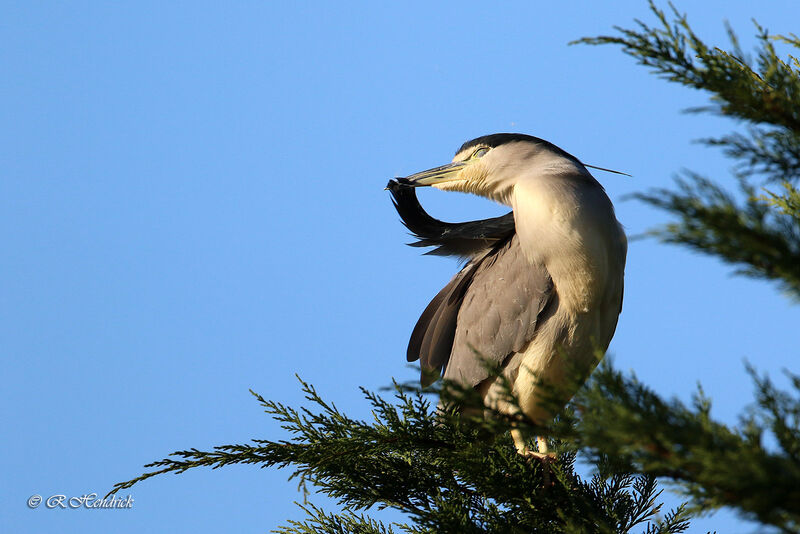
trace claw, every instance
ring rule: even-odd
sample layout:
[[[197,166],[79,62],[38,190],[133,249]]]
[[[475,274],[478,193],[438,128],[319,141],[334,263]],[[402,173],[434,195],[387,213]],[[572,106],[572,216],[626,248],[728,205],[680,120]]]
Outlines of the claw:
[[[524,457],[531,460],[535,459],[541,463],[543,468],[543,479],[545,487],[550,487],[554,485],[551,479],[551,465],[556,461],[557,457],[556,453],[548,451],[546,439],[540,436],[536,438],[538,451],[534,451],[526,447],[519,453]]]

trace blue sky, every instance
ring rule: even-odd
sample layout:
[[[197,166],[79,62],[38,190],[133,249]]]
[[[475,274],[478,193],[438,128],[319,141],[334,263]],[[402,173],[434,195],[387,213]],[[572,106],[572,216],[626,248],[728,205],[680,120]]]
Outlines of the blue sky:
[[[588,163],[627,171],[635,178],[599,173],[630,236],[667,220],[663,214],[621,197],[631,192],[669,185],[675,172],[687,167],[729,184],[730,161],[690,140],[725,133],[736,124],[680,111],[706,102],[705,96],[662,81],[612,47],[567,46],[571,39],[609,33],[613,25],[630,26],[633,18],[654,21],[644,1],[597,2],[423,3],[205,3],[3,3],[0,37],[0,169],[1,272],[0,346],[5,368],[0,412],[4,424],[0,516],[8,532],[267,531],[304,514],[291,503],[302,498],[284,471],[237,467],[153,479],[131,489],[135,507],[127,511],[27,509],[30,495],[101,493],[141,472],[143,464],[180,449],[286,436],[247,393],[250,387],[270,399],[296,405],[302,401],[295,372],[353,416],[369,415],[357,387],[379,388],[416,375],[403,358],[408,337],[422,308],[458,268],[453,260],[425,257],[402,243],[410,241],[383,189],[387,179],[447,162],[463,141],[489,132],[516,131],[545,137]],[[715,402],[714,415],[731,423],[753,396],[743,358],[778,378],[782,367],[795,368],[797,309],[770,284],[730,276],[731,268],[709,258],[645,240],[630,244],[624,309],[611,350],[619,367],[631,370],[662,394],[688,399],[699,381]],[[751,16],[776,33],[797,32],[800,9],[793,0],[753,3],[738,1],[677,2],[708,42],[726,45],[723,20],[730,21],[747,49],[753,44]],[[462,195],[425,190],[421,199],[432,215],[460,221],[504,212],[501,207]],[[692,531],[749,532],[753,527],[725,512],[696,523]]]

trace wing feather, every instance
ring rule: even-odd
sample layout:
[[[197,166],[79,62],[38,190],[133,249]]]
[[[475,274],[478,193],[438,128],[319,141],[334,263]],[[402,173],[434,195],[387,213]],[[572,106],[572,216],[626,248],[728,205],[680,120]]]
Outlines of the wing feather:
[[[526,258],[521,248],[518,237],[514,236],[495,249],[477,266],[459,310],[452,351],[444,373],[444,377],[467,385],[476,386],[490,376],[482,359],[501,365],[513,354],[522,350],[535,334],[539,318],[554,295],[553,281],[544,266],[533,264]]]
[[[429,385],[446,364],[450,356],[455,335],[458,312],[466,289],[474,271],[474,265],[470,264],[465,267],[439,292],[425,309],[412,332],[407,352],[407,361],[420,360],[422,371],[421,381],[424,386]]]
[[[512,211],[500,217],[457,223],[450,223],[433,218],[421,206],[416,195],[415,188],[403,185],[392,179],[387,186],[391,193],[393,203],[404,224],[418,240],[410,245],[416,247],[437,247],[425,254],[449,256],[459,256],[463,258],[472,259],[483,254],[498,242],[506,238],[515,231]]]
[[[529,262],[520,247],[518,237],[514,235],[496,246],[483,256],[470,262],[442,289],[425,309],[412,333],[407,354],[408,362],[420,359],[423,385],[428,385],[434,376],[444,370],[444,377],[475,386],[490,375],[481,358],[500,364],[510,355],[523,349],[533,337],[541,314],[553,295],[553,283],[545,268]]]

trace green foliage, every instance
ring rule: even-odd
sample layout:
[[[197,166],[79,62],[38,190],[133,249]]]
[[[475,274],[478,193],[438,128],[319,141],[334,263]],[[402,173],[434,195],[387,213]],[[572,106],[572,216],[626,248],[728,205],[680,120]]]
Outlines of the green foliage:
[[[579,43],[620,45],[623,51],[668,80],[710,93],[710,105],[689,111],[708,112],[737,119],[747,125],[744,133],[736,132],[718,138],[701,140],[707,145],[720,147],[738,164],[735,173],[744,197],[743,204],[736,204],[735,197],[710,180],[688,171],[678,181],[678,191],[659,189],[632,196],[678,216],[678,221],[649,232],[665,242],[686,245],[740,266],[739,273],[778,281],[783,288],[795,297],[800,297],[800,212],[796,196],[791,198],[791,184],[800,179],[800,62],[790,54],[785,61],[779,57],[775,42],[800,49],[800,40],[795,36],[772,36],[756,23],[758,48],[755,61],[747,58],[730,27],[731,51],[708,46],[691,28],[687,19],[672,6],[673,22],[651,2],[650,7],[660,23],[656,28],[637,20],[637,29],[616,28],[620,35],[585,38]],[[784,193],[772,193],[769,202],[756,193],[753,181],[759,180],[784,183]]]
[[[660,27],[652,27],[636,19],[637,30],[614,27],[622,36],[604,36],[580,39],[577,43],[620,45],[625,53],[634,57],[641,64],[651,68],[668,80],[710,93],[711,105],[693,111],[709,111],[757,125],[772,126],[791,136],[785,138],[787,143],[783,145],[767,137],[763,138],[776,158],[772,160],[756,150],[745,149],[743,155],[771,168],[782,168],[787,162],[786,156],[791,154],[794,164],[787,167],[795,170],[792,176],[797,179],[799,168],[796,164],[800,155],[800,143],[796,136],[800,130],[800,82],[797,59],[791,56],[784,62],[778,55],[773,42],[777,40],[800,49],[800,42],[796,36],[770,36],[768,32],[756,24],[760,46],[756,62],[750,61],[739,45],[736,35],[728,28],[732,51],[727,51],[707,45],[690,27],[687,17],[681,14],[671,5],[675,20],[671,24],[664,12],[651,1],[650,8],[660,22]],[[735,144],[720,142],[724,146],[735,148]],[[743,147],[759,145],[746,143]]]
[[[756,401],[734,428],[715,421],[710,417],[711,403],[699,390],[691,407],[676,400],[666,401],[632,377],[626,377],[606,363],[596,370],[588,384],[573,398],[573,406],[579,416],[564,430],[553,429],[569,446],[588,454],[593,463],[608,457],[614,458],[616,468],[672,480],[675,487],[691,500],[690,512],[703,511],[725,506],[731,507],[746,517],[778,528],[785,532],[800,532],[800,378],[792,376],[793,394],[778,390],[768,379],[759,377],[751,370],[756,387]]]
[[[800,194],[794,185],[800,177],[800,62],[789,54],[785,61],[779,57],[775,43],[800,49],[798,37],[773,36],[756,24],[758,47],[755,60],[750,60],[741,49],[734,33],[729,28],[730,52],[706,44],[692,30],[687,19],[672,6],[673,22],[651,2],[650,6],[659,23],[655,28],[639,20],[635,29],[616,28],[620,35],[586,38],[578,42],[590,44],[612,44],[668,80],[708,92],[711,105],[689,111],[712,113],[733,118],[745,124],[745,132],[735,132],[718,138],[701,140],[708,146],[719,147],[737,163],[733,174],[739,186],[739,198],[709,179],[687,170],[677,181],[677,190],[659,189],[632,196],[672,214],[678,220],[649,232],[660,240],[689,247],[737,265],[740,274],[776,281],[791,297],[800,298]],[[691,501],[694,511],[730,506],[744,516],[787,532],[800,532],[800,381],[792,375],[793,394],[778,391],[768,379],[755,376],[756,398],[752,408],[735,429],[711,420],[710,401],[699,393],[692,408],[676,401],[666,402],[643,385],[603,365],[574,401],[580,416],[568,432],[572,445],[594,457],[609,455],[627,470],[670,479]],[[758,189],[779,181],[783,190]]]
[[[794,214],[800,213],[800,191],[789,182],[784,182],[781,184],[784,189],[784,193],[780,194],[767,191],[768,197],[760,197],[768,204],[777,208],[783,213],[790,216]]]
[[[739,186],[745,200],[739,203],[734,196],[715,183],[694,173],[687,173],[688,177],[677,180],[677,190],[657,189],[631,196],[678,215],[678,221],[648,232],[664,242],[686,245],[695,250],[715,255],[723,260],[738,265],[737,274],[777,281],[788,294],[800,299],[800,213],[797,209],[797,193],[789,184],[785,194],[771,194],[768,202],[745,180],[740,180]],[[772,209],[779,205],[784,211]]]
[[[412,522],[395,526],[408,533],[526,533],[618,533],[631,532],[638,527],[647,534],[683,532],[687,526],[687,513],[682,507],[657,518],[662,506],[656,502],[660,494],[654,477],[604,469],[585,481],[575,471],[576,453],[565,449],[552,464],[518,455],[507,430],[525,424],[528,434],[539,430],[523,419],[513,419],[497,414],[489,419],[453,416],[450,412],[432,410],[425,393],[396,386],[394,402],[364,390],[364,395],[372,407],[373,421],[361,421],[350,418],[322,399],[312,386],[302,382],[303,390],[314,408],[297,410],[255,395],[266,411],[294,436],[290,441],[254,440],[253,444],[220,446],[211,451],[185,450],[146,466],[155,469],[133,480],[115,485],[114,492],[156,475],[181,472],[200,467],[218,467],[241,463],[291,468],[304,489],[309,482],[320,492],[334,498],[345,511],[333,515],[311,505],[303,506],[309,518],[303,522],[292,522],[277,532],[352,532],[365,533],[392,532],[392,528],[357,512],[393,508],[406,513]],[[609,464],[604,455],[598,454],[599,465]]]

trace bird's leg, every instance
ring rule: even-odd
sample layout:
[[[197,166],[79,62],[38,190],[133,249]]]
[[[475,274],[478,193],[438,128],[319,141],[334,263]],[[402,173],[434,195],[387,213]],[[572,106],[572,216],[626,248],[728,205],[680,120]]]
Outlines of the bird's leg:
[[[549,453],[546,438],[542,436],[536,436],[538,452],[546,456],[553,458],[555,458],[555,453]]]
[[[515,447],[520,455],[527,456],[530,451],[522,434],[518,429],[512,429],[511,434],[514,441]]]
[[[546,439],[542,436],[536,436],[537,447],[536,451],[530,449],[527,445],[522,433],[516,429],[510,431],[518,452],[518,453],[524,456],[536,458],[544,462],[555,460],[556,454],[549,451]]]

